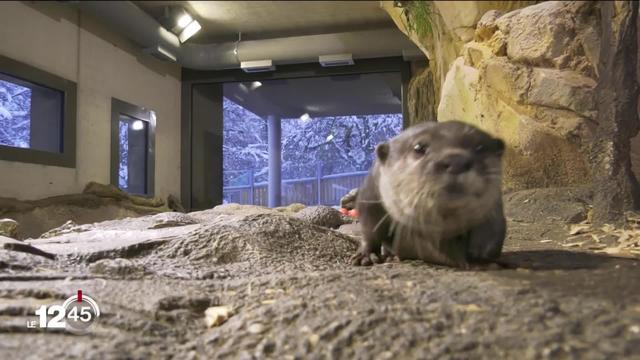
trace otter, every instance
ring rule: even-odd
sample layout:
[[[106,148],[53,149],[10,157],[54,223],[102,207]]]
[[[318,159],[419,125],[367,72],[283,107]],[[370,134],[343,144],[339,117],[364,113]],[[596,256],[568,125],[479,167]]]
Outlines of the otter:
[[[376,158],[363,184],[358,190],[356,201],[363,237],[360,249],[351,257],[352,265],[365,266],[383,262],[394,256],[401,260],[416,259],[435,264],[466,268],[472,263],[491,262],[500,257],[506,230],[506,221],[503,213],[501,179],[501,159],[505,147],[504,142],[473,126],[459,121],[422,123],[408,128],[387,142],[379,144],[375,149]]]

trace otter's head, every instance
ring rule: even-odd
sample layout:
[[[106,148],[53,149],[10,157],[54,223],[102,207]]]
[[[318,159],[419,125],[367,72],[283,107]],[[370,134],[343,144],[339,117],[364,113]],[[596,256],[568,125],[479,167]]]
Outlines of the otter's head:
[[[424,123],[411,127],[389,141],[376,147],[377,163],[380,173],[379,188],[382,199],[387,210],[396,221],[409,225],[413,225],[434,218],[457,218],[453,221],[471,223],[481,221],[501,197],[501,159],[504,148],[504,142],[473,126],[457,121],[450,121],[439,123]]]

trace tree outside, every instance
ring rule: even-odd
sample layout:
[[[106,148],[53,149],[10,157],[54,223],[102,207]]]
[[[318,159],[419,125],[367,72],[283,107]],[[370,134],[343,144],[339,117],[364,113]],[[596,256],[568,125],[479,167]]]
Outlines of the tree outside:
[[[374,149],[377,144],[398,134],[402,127],[402,113],[359,116],[339,116],[305,119],[295,118],[282,120],[282,180],[288,183],[318,177],[318,170],[322,176],[367,172],[374,159]],[[265,186],[268,179],[268,159],[267,122],[229,99],[224,98],[223,108],[224,122],[224,173],[225,201],[233,202],[232,191],[226,188],[251,185],[251,178],[256,185]],[[360,180],[364,175],[358,174]]]

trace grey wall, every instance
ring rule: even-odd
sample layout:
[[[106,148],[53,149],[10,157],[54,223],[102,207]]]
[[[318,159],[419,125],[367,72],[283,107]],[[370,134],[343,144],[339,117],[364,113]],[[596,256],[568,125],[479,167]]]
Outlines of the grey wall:
[[[180,70],[177,65],[164,63],[143,54],[127,40],[107,29],[94,19],[80,13],[73,7],[53,2],[0,2],[0,54],[30,65],[77,83],[77,146],[76,169],[6,161],[0,161],[0,197],[13,197],[21,199],[35,199],[50,196],[80,192],[89,180],[108,184],[110,180],[110,138],[111,98],[114,97],[155,111],[157,115],[156,142],[156,195],[164,197],[170,194],[180,196]]]

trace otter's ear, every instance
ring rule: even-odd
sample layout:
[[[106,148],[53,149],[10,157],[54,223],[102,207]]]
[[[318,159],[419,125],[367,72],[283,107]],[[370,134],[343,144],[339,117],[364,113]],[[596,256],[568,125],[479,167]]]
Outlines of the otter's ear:
[[[389,154],[389,144],[385,142],[378,145],[377,145],[376,149],[376,153],[379,160],[383,163],[385,162]]]
[[[496,138],[494,140],[494,147],[495,151],[498,155],[502,155],[504,153],[505,145],[504,141],[500,139]]]

